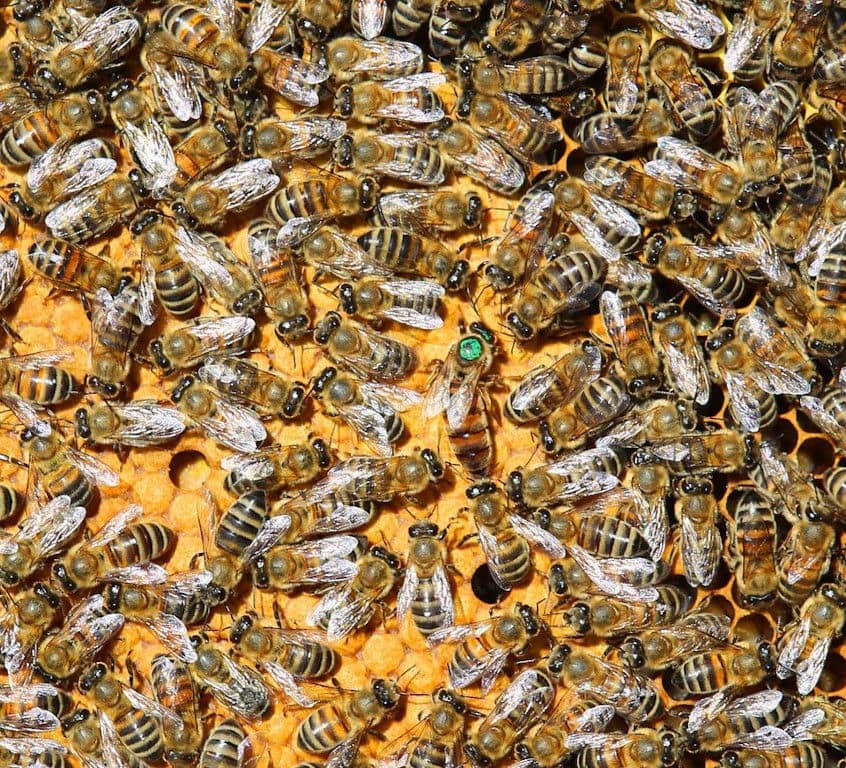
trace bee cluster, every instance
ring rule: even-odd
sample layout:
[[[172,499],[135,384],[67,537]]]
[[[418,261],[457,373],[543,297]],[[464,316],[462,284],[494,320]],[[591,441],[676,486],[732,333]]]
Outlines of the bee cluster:
[[[843,7],[828,0],[289,0],[106,3],[101,0],[19,0],[1,11],[7,27],[0,59],[0,156],[7,182],[0,190],[0,322],[9,350],[0,360],[0,400],[13,424],[0,492],[0,659],[7,679],[0,687],[0,767],[292,766],[303,768],[489,768],[655,768],[720,762],[723,768],[822,768],[846,752],[846,661],[840,652],[846,621],[846,560],[842,555],[846,495],[846,231],[846,38]],[[199,450],[214,468],[182,493],[178,471],[156,461],[180,447]]]

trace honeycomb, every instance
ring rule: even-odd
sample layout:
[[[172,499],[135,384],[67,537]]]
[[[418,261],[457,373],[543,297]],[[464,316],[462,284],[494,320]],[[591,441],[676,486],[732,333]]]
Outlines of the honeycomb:
[[[388,323],[387,332],[409,344],[418,354],[418,365],[403,385],[424,393],[437,362],[445,360],[464,326],[480,321],[496,332],[498,341],[493,375],[487,384],[496,453],[490,476],[503,485],[511,470],[545,463],[532,429],[514,426],[502,413],[508,392],[527,371],[555,360],[576,339],[595,338],[607,352],[609,338],[594,306],[580,317],[581,331],[564,339],[544,334],[530,343],[518,343],[503,322],[512,297],[490,291],[481,274],[519,198],[499,195],[455,172],[447,180],[457,190],[473,189],[483,198],[483,228],[445,237],[445,242],[469,260],[474,273],[467,291],[446,295],[442,303],[443,328],[428,332]],[[409,524],[427,518],[446,528],[457,624],[487,621],[493,612],[522,603],[537,607],[555,637],[604,655],[608,644],[585,637],[571,637],[564,624],[564,605],[550,597],[546,578],[552,558],[535,547],[532,579],[514,588],[494,609],[475,594],[470,578],[485,561],[477,540],[465,538],[474,531],[465,491],[471,481],[453,456],[442,419],[423,418],[418,407],[405,414],[406,433],[397,446],[399,452],[426,447],[434,449],[448,465],[445,478],[419,498],[382,503],[377,520],[358,532],[407,559]],[[161,521],[178,532],[177,546],[164,564],[171,574],[203,566],[203,556],[211,547],[210,515],[218,517],[234,500],[224,489],[222,462],[232,452],[201,433],[189,431],[167,446],[124,451],[85,447],[121,476],[118,487],[100,489],[100,500],[85,520],[87,529],[95,532],[131,502],[143,505],[145,519]],[[449,643],[431,649],[409,620],[400,624],[390,608],[395,605],[395,591],[367,627],[334,644],[343,660],[331,677],[342,688],[355,691],[377,676],[399,680],[405,695],[397,712],[364,738],[360,754],[381,760],[398,752],[413,740],[434,689],[448,682],[446,667],[455,647]],[[24,257],[25,287],[5,316],[21,339],[8,342],[8,354],[25,354],[60,348],[73,356],[61,364],[83,382],[89,369],[90,324],[78,295],[57,289],[33,271]],[[253,590],[246,578],[233,598],[218,608],[204,630],[218,647],[229,652],[228,632],[236,617],[253,610],[268,624],[273,624],[277,610],[288,627],[302,628],[320,596],[301,593],[291,595]],[[779,419],[766,432],[817,481],[839,460],[830,438],[799,411],[791,398],[779,397]],[[791,617],[791,608],[777,603],[763,611],[737,604],[731,571],[723,563],[713,585],[690,588],[694,607],[707,601],[724,606],[732,620],[732,636],[776,640]],[[259,723],[242,722],[260,765],[289,766],[316,758],[293,748],[296,729],[309,712],[277,694],[268,715]],[[371,451],[346,425],[327,417],[320,404],[310,398],[303,416],[291,422],[275,419],[265,422],[269,443],[286,445],[319,436],[329,443],[335,462]],[[270,322],[262,321],[249,360],[305,382],[327,362],[324,352],[309,339],[293,346],[281,343]],[[131,672],[137,688],[150,696],[150,662],[162,645],[139,624],[128,622],[103,655],[124,681]],[[564,122],[565,134],[550,162],[527,164],[527,179],[542,173],[580,174],[586,156],[573,135],[574,120]],[[163,380],[142,359],[131,366],[131,397],[167,401],[177,376]],[[338,307],[336,284],[309,266],[302,268],[315,319]],[[109,258],[124,267],[137,263],[137,252],[125,227],[114,227],[110,238],[85,244],[92,253],[107,246]],[[247,259],[246,226],[263,208],[263,202],[227,218],[220,233],[240,258]],[[816,688],[825,695],[838,696],[846,683],[846,662],[837,637]],[[466,691],[472,708],[487,712],[522,662],[507,667],[488,695],[473,686]],[[16,248],[23,255],[44,227],[21,219],[17,231],[1,233],[2,248]],[[714,480],[722,517],[730,519],[729,498],[734,488],[749,486],[749,478],[737,473]],[[95,395],[87,393],[55,410],[55,425],[71,440],[74,412],[80,404],[99,402]],[[603,38],[635,17],[608,10],[593,16],[590,32]],[[20,457],[19,425],[10,414],[0,435],[0,451],[11,457]],[[283,170],[284,182],[315,172],[333,172],[325,156],[315,161],[294,162]],[[438,90],[448,113],[454,113],[458,86],[453,67],[430,64],[449,78]],[[1,464],[0,479],[22,489],[33,485],[26,469],[12,463]],[[685,297],[701,341],[719,320]],[[205,693],[202,708],[206,730],[231,715]],[[717,392],[701,422],[717,426],[729,421],[724,400]],[[318,700],[331,700],[338,694],[333,684],[326,680],[304,686]],[[161,312],[138,348],[176,324]],[[676,531],[665,555],[675,576],[682,572]],[[698,55],[700,63],[720,71],[720,46]],[[13,7],[2,9],[9,41],[18,34]],[[656,277],[663,300],[681,295],[675,285]],[[272,109],[286,119],[299,113],[279,97]],[[753,289],[737,306],[743,314],[759,300]],[[726,104],[729,81],[713,86],[719,103]],[[808,122],[822,111],[808,101],[801,108]],[[346,232],[359,234],[366,222],[359,220],[343,224]],[[820,374],[831,379],[837,365],[819,361]],[[714,763],[701,755],[683,755],[686,764]],[[668,708],[686,704],[672,699],[656,678]],[[21,175],[7,168],[5,184],[21,183]],[[542,644],[535,646],[527,661],[547,655]],[[204,300],[201,314],[211,316],[217,311]],[[768,682],[792,691],[792,680]],[[331,112],[330,98],[321,101],[320,113]],[[161,11],[143,5],[152,22]],[[666,33],[652,28],[653,46]],[[649,725],[674,722],[672,714]],[[401,190],[403,184],[389,181],[383,186]],[[107,126],[96,133],[108,137],[114,130]],[[124,151],[122,170],[132,165]],[[134,59],[127,71],[137,75]],[[722,13],[730,29],[730,12]],[[46,566],[38,577],[49,578]]]

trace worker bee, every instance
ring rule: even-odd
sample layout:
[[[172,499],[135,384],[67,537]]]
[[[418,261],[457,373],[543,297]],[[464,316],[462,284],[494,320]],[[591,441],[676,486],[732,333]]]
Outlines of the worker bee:
[[[113,723],[105,713],[94,713],[84,708],[78,708],[61,721],[62,732],[74,755],[85,768],[93,768],[98,765],[119,766],[123,767],[131,763],[134,759],[121,743]],[[63,768],[64,762],[51,768]]]
[[[430,88],[443,84],[446,78],[440,73],[422,72],[387,81],[366,81],[340,86],[335,95],[335,112],[345,119],[351,118],[364,125],[374,125],[386,120],[419,124],[433,123],[442,119],[445,115],[441,98]]]
[[[532,270],[548,240],[554,212],[555,199],[547,183],[531,187],[523,196],[505,221],[505,233],[491,254],[491,258],[484,271],[486,278],[495,291],[506,291],[519,284],[528,271]]]
[[[136,522],[143,513],[141,505],[132,504],[114,516],[89,540],[73,547],[61,561],[53,564],[52,572],[65,591],[71,593],[92,588],[103,582],[114,581],[143,584],[163,581],[166,575],[163,569],[151,562],[167,555],[173,547],[176,537],[172,529],[160,523]]]
[[[392,271],[374,258],[370,252],[366,252],[358,242],[350,235],[333,226],[326,226],[306,238],[300,246],[303,257],[306,263],[322,273],[330,274],[340,279],[351,280],[366,276],[375,276],[388,277],[392,276]],[[280,240],[286,239],[289,235],[280,233]]]
[[[120,174],[113,174],[100,184],[85,191],[53,208],[43,220],[53,236],[74,243],[83,242],[104,235],[118,222],[123,223],[128,222],[136,212],[138,204],[138,190],[131,178]]]
[[[458,231],[466,229],[476,229],[481,225],[482,211],[482,200],[474,190],[463,194],[447,189],[442,190],[406,190],[382,194],[374,211],[374,221],[381,226],[398,228],[418,235],[431,237],[437,233]]]
[[[31,265],[39,274],[61,289],[81,292],[88,295],[94,294],[100,288],[105,288],[111,295],[118,292],[125,277],[118,268],[106,259],[84,250],[68,242],[45,237],[39,237],[34,239],[28,250],[27,255]]]
[[[416,366],[417,360],[416,354],[411,348],[391,337],[377,333],[349,320],[344,320],[335,312],[328,312],[323,319],[316,324],[314,332],[314,340],[333,362],[350,370],[364,380],[371,378],[387,382],[407,377]]]
[[[472,764],[481,768],[490,766],[504,758],[528,729],[540,721],[552,704],[555,694],[555,687],[549,675],[541,667],[524,670],[516,677],[497,698],[491,711],[476,728],[473,734],[464,746],[464,752]]]
[[[251,362],[231,357],[215,357],[206,358],[198,372],[199,380],[214,387],[223,395],[237,402],[248,406],[258,414],[265,417],[278,416],[285,419],[296,419],[302,412],[306,397],[305,385],[296,381],[290,381],[278,373],[260,368]]]
[[[669,43],[650,51],[650,74],[654,82],[661,85],[669,97],[670,106],[682,122],[692,140],[696,143],[704,142],[718,127],[718,108],[699,69],[694,67],[689,53],[683,47]]]
[[[360,556],[356,562],[357,571],[351,578],[327,591],[309,615],[308,622],[311,626],[319,626],[326,629],[329,641],[342,639],[357,629],[365,627],[373,617],[376,607],[392,590],[401,573],[400,561],[396,556],[379,546],[375,546]]]
[[[491,481],[483,481],[469,487],[466,491],[480,544],[494,582],[503,590],[507,592],[515,585],[523,581],[531,570],[532,566],[530,545],[525,537],[515,526],[515,515],[510,515],[504,495]]]
[[[526,180],[525,172],[519,162],[495,141],[478,135],[471,127],[462,123],[445,120],[428,132],[428,139],[434,141],[447,163],[455,170],[468,176],[489,189],[504,195],[510,196],[519,192]]]
[[[278,243],[282,245],[294,246],[332,220],[353,216],[372,210],[377,203],[378,186],[372,177],[354,179],[339,175],[331,177],[313,177],[290,183],[277,191],[270,199],[267,206],[267,216],[281,227]]]
[[[226,118],[217,118],[210,123],[196,126],[179,139],[170,152],[164,152],[168,159],[163,163],[159,161],[161,169],[158,175],[154,177],[151,185],[155,196],[162,196],[163,192],[156,191],[165,189],[171,194],[183,192],[193,181],[218,170],[234,157],[237,147],[237,128]]]
[[[175,439],[185,431],[185,424],[179,412],[154,400],[136,400],[128,404],[88,406],[80,408],[75,412],[74,419],[76,435],[88,444],[112,445],[123,447],[145,447],[163,444]]]
[[[447,434],[454,452],[464,468],[473,478],[487,477],[493,457],[493,446],[485,393],[480,388],[481,378],[490,371],[496,351],[494,335],[482,323],[471,323],[468,333],[463,334],[460,340],[450,348],[448,355],[431,379],[423,405],[423,418],[431,418],[444,412],[447,423]]]
[[[707,479],[684,478],[677,483],[677,498],[675,508],[676,517],[680,524],[680,547],[684,572],[687,582],[692,586],[711,585],[716,577],[721,558],[723,542],[717,525],[719,514],[713,494],[713,484]]]
[[[260,674],[250,668],[237,663],[226,654],[213,646],[204,634],[190,638],[197,655],[197,660],[189,664],[189,669],[199,684],[207,688],[220,704],[238,716],[250,721],[258,721],[270,707],[270,693]]]
[[[818,740],[822,743],[829,744],[842,751],[843,746],[843,736],[844,700],[840,698],[835,698],[827,696],[805,696],[799,704],[799,714],[809,713],[814,718],[820,718],[819,713],[823,714],[820,720],[813,725],[812,731],[814,740]]]
[[[644,256],[647,265],[655,267],[662,275],[678,283],[704,307],[716,315],[730,319],[735,317],[735,306],[746,292],[746,283],[742,274],[733,264],[737,250],[731,246],[716,244],[697,244],[683,237],[672,237],[668,234],[660,233],[651,236],[645,243]]]
[[[586,341],[547,366],[541,366],[527,373],[510,392],[504,409],[505,415],[513,422],[519,424],[529,423],[545,416],[572,401],[582,387],[598,378],[601,372],[602,356],[597,346],[592,341]]]
[[[710,612],[700,607],[689,612],[671,624],[664,626],[654,626],[625,637],[620,646],[620,656],[632,669],[650,672],[660,671],[676,665],[691,655],[720,648],[727,644],[729,638],[730,622],[726,616]]]
[[[454,605],[446,570],[446,549],[443,542],[447,529],[440,531],[434,523],[422,521],[409,526],[409,547],[405,577],[397,596],[397,616],[399,621],[403,620],[406,614],[410,613],[415,625],[425,638],[437,630],[450,626],[454,623]]]
[[[116,149],[110,142],[98,138],[75,142],[64,136],[50,146],[46,152],[33,160],[21,185],[15,186],[9,197],[9,201],[26,220],[40,221],[48,211],[71,196],[100,183],[115,171],[117,166],[115,159]]]
[[[729,544],[727,561],[735,574],[735,586],[743,604],[753,604],[772,600],[777,591],[776,557],[775,553],[776,531],[773,509],[754,491],[748,490],[738,499],[733,522],[729,527]]]
[[[325,644],[325,640],[319,633],[260,626],[255,614],[248,613],[238,619],[230,632],[230,640],[237,651],[259,665],[270,677],[281,691],[301,706],[313,706],[314,702],[301,688],[297,681],[322,677],[330,673],[338,661],[338,654]]]
[[[267,438],[267,432],[256,414],[250,409],[228,401],[220,396],[216,390],[200,381],[193,375],[183,376],[171,392],[171,399],[188,422],[222,444],[236,451],[248,453],[257,450],[259,445]]]
[[[421,280],[399,280],[385,281],[377,278],[359,280],[355,284],[344,283],[339,286],[339,292],[341,307],[345,314],[374,322],[384,318],[409,326],[429,330],[442,327],[443,321],[437,314],[444,291],[442,287],[434,282]]]
[[[775,28],[783,20],[786,3],[782,0],[753,0],[734,26],[726,41],[724,68],[727,73],[733,73],[739,70],[753,57]]]
[[[322,403],[325,413],[333,418],[340,418],[350,426],[363,441],[367,442],[379,456],[392,456],[394,443],[402,436],[405,428],[399,413],[422,402],[422,397],[412,390],[370,382],[363,382],[332,367],[327,367],[316,378],[311,392]]]
[[[555,199],[557,211],[572,223],[597,254],[609,261],[619,260],[622,254],[633,249],[640,241],[641,229],[636,220],[621,206],[592,193],[584,181],[576,177],[568,177],[555,186]]]
[[[155,320],[153,281],[152,274],[147,270],[138,283],[131,283],[125,287],[114,297],[104,288],[99,288],[91,300],[91,327],[92,335],[90,359],[90,372],[85,382],[106,400],[126,396],[126,381],[131,363],[131,354],[136,346],[140,336]]]
[[[433,142],[424,141],[424,135],[418,131],[376,134],[364,129],[345,134],[337,140],[333,153],[333,159],[338,168],[354,169],[359,173],[378,177],[385,176],[408,183],[426,186],[440,186],[445,180],[445,160],[438,148]]]
[[[798,605],[804,602],[812,593],[829,569],[835,545],[835,529],[828,523],[814,519],[801,519],[793,524],[781,543],[776,555],[776,566],[779,596],[788,604]]]
[[[443,642],[460,643],[455,649],[447,667],[452,686],[460,689],[479,681],[486,694],[491,688],[511,656],[524,654],[537,636],[546,631],[546,626],[533,608],[518,602],[514,607],[489,620],[473,624],[450,626],[437,630],[428,637],[427,642],[431,647]]]
[[[694,401],[701,406],[707,403],[710,397],[710,381],[701,346],[696,338],[695,331],[690,321],[682,312],[681,307],[677,304],[659,304],[653,308],[651,317],[654,340],[659,353],[663,360],[665,374],[668,382],[680,396]]]
[[[297,443],[285,446],[275,446],[258,452],[230,456],[223,459],[221,467],[230,472],[224,482],[224,488],[235,496],[253,490],[262,490],[273,494],[292,487],[306,485],[315,479],[318,474],[331,463],[328,448],[323,440],[319,438],[309,443]]]
[[[279,184],[281,178],[272,172],[272,164],[268,159],[260,158],[239,163],[215,175],[193,182],[186,187],[171,205],[174,215],[191,227],[218,228],[229,212],[241,211],[272,192]]]
[[[119,632],[124,623],[124,617],[118,613],[110,613],[106,610],[103,595],[95,595],[75,603],[70,610],[61,629],[49,631],[44,637],[37,651],[35,667],[48,681],[62,681],[74,676],[91,659]]]
[[[203,114],[203,109],[199,87],[197,82],[198,76],[197,68],[191,60],[185,56],[185,52],[180,43],[173,35],[163,29],[148,33],[140,54],[140,60],[145,73],[150,75],[154,100],[162,112],[169,115],[182,126],[186,124],[193,126]]]
[[[561,141],[563,137],[552,121],[516,94],[507,93],[496,96],[465,91],[456,108],[457,115],[468,120],[469,124],[478,134],[495,140],[507,148],[510,154],[526,163],[541,159],[553,146]]]
[[[170,330],[150,343],[149,350],[154,363],[162,375],[167,376],[181,369],[187,369],[199,364],[208,356],[239,352],[249,347],[256,324],[251,317],[234,315],[215,318],[198,318],[187,322]]]
[[[333,144],[346,130],[346,122],[334,118],[322,117],[309,117],[290,120],[281,120],[278,116],[264,118],[255,124],[248,124],[241,130],[239,146],[242,156],[246,158],[258,157],[267,159],[276,164],[284,164],[296,159],[316,157],[331,150]]]
[[[51,406],[65,402],[79,392],[79,385],[71,374],[64,369],[55,365],[59,361],[67,359],[68,355],[60,352],[53,353],[45,352],[25,355],[17,355],[0,358],[0,399],[23,423],[32,423],[36,418],[32,406]],[[0,282],[3,278],[4,269],[9,263],[4,263],[0,252]]]
[[[307,107],[317,106],[319,99],[317,86],[329,79],[329,71],[321,65],[310,62],[290,53],[279,51],[274,51],[264,47],[254,53],[252,62],[259,79],[265,87],[292,102]],[[233,81],[234,88],[239,89],[242,85],[237,77]],[[245,73],[250,73],[252,68],[248,67]]]
[[[19,684],[22,678],[30,674],[37,652],[38,644],[60,614],[61,601],[59,597],[43,582],[36,582],[31,588],[17,591],[15,595],[4,601],[3,610],[0,614],[0,640],[1,644],[0,659],[12,683]]]
[[[749,768],[750,766],[763,764],[769,768],[786,768],[793,765],[814,768],[826,765],[827,754],[818,746],[795,739],[788,734],[787,746],[781,746],[779,740],[775,739],[769,741],[765,739],[758,740],[761,748],[727,750],[723,753],[720,764],[722,768]]]
[[[367,731],[376,727],[394,712],[400,700],[400,691],[395,682],[382,679],[374,679],[365,687],[357,691],[342,692],[334,701],[327,701],[300,723],[297,730],[296,739],[297,748],[311,754],[321,754],[330,753],[329,760],[344,765],[352,765],[358,752],[359,743]]]
[[[654,143],[675,130],[671,115],[660,100],[650,98],[646,103],[641,117],[616,115],[610,112],[590,113],[576,125],[573,135],[587,154],[598,154],[602,155],[632,152]]]
[[[422,71],[424,64],[424,57],[420,48],[415,44],[386,37],[381,37],[374,40],[364,40],[351,35],[335,37],[326,43],[326,64],[335,82],[344,83],[365,75],[372,80],[393,80],[400,77],[412,75]],[[395,9],[394,19],[400,11]]]
[[[674,732],[668,729],[639,728],[622,735],[616,734],[599,734],[577,755],[575,763],[579,768],[598,768],[602,766],[619,765],[670,766],[676,763],[682,751],[682,742]]]
[[[248,764],[246,756],[252,742],[235,719],[226,719],[213,728],[206,739],[199,757],[199,768],[210,768],[217,766],[228,768],[243,768]]]
[[[177,716],[179,723],[170,718],[163,718],[161,722],[162,737],[164,745],[164,756],[167,761],[179,765],[190,764],[198,757],[202,744],[202,730],[198,706],[199,696],[196,685],[191,677],[187,664],[168,655],[160,654],[153,657],[151,664],[151,684],[157,703]]]
[[[24,454],[35,477],[36,496],[42,493],[51,498],[68,496],[72,505],[87,507],[93,502],[96,486],[116,487],[120,481],[118,475],[105,464],[68,444],[57,431],[44,422],[38,422],[24,430],[21,436],[21,443]]]
[[[556,56],[537,56],[525,58],[511,62],[501,61],[493,58],[467,59],[458,62],[459,74],[466,82],[471,84],[476,92],[488,95],[498,95],[506,92],[527,95],[538,95],[555,94],[565,90],[570,86],[572,73],[564,60]]]
[[[632,723],[642,723],[657,717],[663,710],[663,706],[657,689],[649,678],[633,672],[629,668],[597,656],[584,649],[558,642],[551,650],[546,662],[551,678],[573,694],[589,698],[598,703],[612,706],[617,714]]]
[[[656,441],[647,448],[638,449],[632,457],[632,461],[636,463],[664,462],[673,474],[705,474],[715,472],[729,473],[738,471],[755,461],[755,443],[752,437],[730,429],[707,432],[696,432],[682,435],[674,439]]]
[[[726,33],[726,29],[719,17],[706,8],[690,0],[638,0],[635,9],[639,16],[654,24],[661,31],[670,37],[698,50],[709,50],[713,48],[718,39]]]
[[[625,29],[609,37],[607,51],[607,75],[605,87],[605,100],[609,112],[616,115],[640,117],[644,108],[647,94],[646,77],[646,56],[649,46],[648,37],[635,29]]]
[[[591,190],[604,198],[610,198],[649,221],[658,221],[668,219],[676,221],[688,218],[696,211],[696,201],[687,190],[678,189],[672,184],[647,174],[632,163],[611,156],[599,155],[586,159],[584,178]]]
[[[140,623],[150,630],[169,651],[178,658],[188,663],[196,661],[197,655],[188,636],[186,623],[195,623],[185,610],[178,610],[180,606],[195,600],[211,584],[212,574],[207,571],[189,571],[173,575],[166,581],[162,578],[158,584],[153,580],[129,580],[109,584],[104,591],[107,609],[121,613],[127,620]]]
[[[370,270],[377,269],[386,271],[388,275],[395,273],[434,279],[448,291],[453,292],[465,289],[470,269],[467,259],[459,259],[454,250],[446,247],[436,239],[412,233],[396,227],[377,227],[366,231],[359,236],[357,241],[371,263]]]

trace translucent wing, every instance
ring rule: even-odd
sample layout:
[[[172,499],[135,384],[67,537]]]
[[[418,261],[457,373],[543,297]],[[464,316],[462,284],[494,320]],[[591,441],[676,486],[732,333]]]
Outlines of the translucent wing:
[[[353,26],[365,40],[372,40],[380,35],[385,25],[388,9],[387,0],[354,0],[351,4],[351,13],[353,17]]]
[[[776,667],[776,673],[780,679],[787,679],[795,673],[798,663],[811,635],[811,624],[810,619],[805,617],[798,624],[786,633],[783,645],[780,651]]]
[[[248,408],[222,399],[217,399],[213,413],[195,418],[197,423],[208,435],[222,444],[236,451],[247,452],[255,451],[258,447],[267,437],[266,429],[256,414]]]
[[[477,138],[473,150],[466,152],[456,152],[451,154],[452,159],[461,166],[466,173],[487,186],[491,186],[491,179],[496,186],[517,190],[526,182],[525,172],[519,163],[498,144],[494,141],[481,138]]]
[[[280,177],[273,173],[271,160],[261,158],[241,162],[231,167],[205,182],[216,189],[226,192],[227,198],[225,206],[227,210],[238,210],[251,204],[273,191],[279,185]]]
[[[397,595],[397,618],[401,623],[410,609],[415,598],[419,587],[419,577],[416,565],[410,563],[406,569],[405,577]]]
[[[681,522],[682,537],[681,542],[681,549],[685,572],[691,586],[708,585],[712,583],[719,565],[719,556],[722,550],[722,543],[718,530],[714,525],[696,526],[688,516],[683,516]]]
[[[657,10],[650,12],[656,22],[661,26],[672,36],[699,50],[709,50],[714,46],[718,38],[725,34],[726,30],[721,20],[708,9],[689,0],[674,0],[675,11]]]
[[[115,443],[128,446],[144,447],[174,439],[185,431],[186,426],[181,412],[174,408],[160,404],[153,400],[139,400],[115,407],[120,417],[120,425],[110,434]]]
[[[800,398],[800,406],[820,428],[841,446],[841,448],[846,447],[846,431],[825,407],[819,398],[810,396],[804,396]]]
[[[445,569],[442,564],[438,564],[435,569],[432,580],[433,581],[434,597],[440,605],[443,613],[443,626],[453,626],[455,615],[452,593]]]
[[[662,343],[662,337],[659,333],[658,338],[662,354],[664,355],[667,369],[671,372],[675,384],[680,394],[695,401],[699,406],[707,403],[710,397],[710,380],[701,349],[698,344],[691,348],[687,346],[677,346],[671,343]]]
[[[711,289],[698,279],[685,275],[675,275],[673,279],[680,283],[685,289],[705,307],[716,315],[728,320],[734,319],[736,313],[732,304],[725,300],[717,298]]]
[[[296,4],[293,0],[287,4],[276,0],[261,0],[252,5],[251,12],[242,36],[243,42],[250,54],[255,53],[272,37],[273,33]]]
[[[729,397],[732,414],[743,431],[752,433],[757,432],[760,428],[761,411],[758,399],[751,388],[756,385],[752,382],[748,381],[746,377],[729,372],[724,372],[723,377]]]
[[[124,52],[140,40],[141,30],[139,21],[124,5],[117,5],[95,17],[81,29],[78,37],[62,48],[64,54],[78,53],[82,61],[89,61],[92,57],[98,62],[98,69],[120,58]]]
[[[133,123],[127,123],[122,130],[128,144],[141,167],[150,178],[150,187],[155,197],[162,190],[171,184],[175,178],[178,171],[172,147],[159,124],[153,118],[148,118],[140,127]]]
[[[349,424],[360,438],[366,442],[378,455],[387,457],[392,455],[394,451],[387,428],[384,413],[371,406],[362,404],[343,407],[339,412],[344,421]]]
[[[92,483],[96,485],[108,487],[117,487],[120,483],[120,476],[104,463],[98,459],[68,445],[66,449],[71,460],[88,480]]]
[[[29,733],[35,733],[54,730],[60,728],[60,722],[56,715],[40,707],[35,707],[22,712],[10,712],[0,719],[0,728],[4,732]]]
[[[23,286],[20,280],[21,273],[19,256],[16,249],[8,249],[10,250],[0,251],[0,309],[7,307],[20,292]]]
[[[491,575],[498,586],[507,592],[511,590],[511,585],[505,577],[504,579],[503,570],[504,566],[497,541],[494,535],[484,527],[478,527],[479,541],[487,562]]]
[[[623,562],[621,568],[616,567],[625,559],[610,558],[600,559],[578,546],[572,544],[569,548],[572,557],[579,565],[594,585],[604,593],[625,600],[636,602],[654,602],[658,599],[659,595],[656,589],[650,586],[642,587],[636,587],[624,581],[621,577],[623,573],[631,577],[635,572],[635,565]],[[641,575],[647,575],[655,570],[654,563],[644,560],[641,569]],[[612,561],[609,565],[608,560]]]
[[[304,692],[294,676],[283,667],[276,662],[271,661],[262,663],[261,667],[265,670],[276,685],[284,694],[298,705],[302,707],[313,707],[316,702]]]
[[[423,306],[433,306],[432,313],[425,313],[407,306],[391,307],[379,313],[387,318],[417,328],[432,330],[443,326],[443,320],[435,312],[437,306],[436,302],[445,294],[443,287],[431,281],[421,280],[394,280],[381,284],[380,288],[398,299],[407,301],[417,297],[424,297]]]
[[[190,73],[177,62],[173,70],[157,65],[152,65],[152,74],[159,92],[171,111],[178,120],[185,122],[198,119],[202,114],[202,103],[199,91]]]
[[[809,695],[815,688],[825,666],[832,640],[831,636],[816,638],[813,648],[806,658],[799,662],[796,668],[796,683],[798,692],[803,696]]]
[[[171,725],[175,727],[181,727],[183,724],[179,716],[170,709],[160,704],[156,701],[134,690],[133,688],[126,686],[123,691],[134,707],[148,713],[160,720],[166,721]]]
[[[568,550],[558,538],[543,528],[532,521],[527,520],[516,515],[512,515],[510,519],[514,528],[528,540],[548,552],[552,557],[560,559],[568,556]]]
[[[71,507],[70,497],[62,495],[51,500],[23,520],[13,540],[18,543],[27,542],[33,549],[33,560],[40,561],[57,552],[75,535],[85,518],[86,510],[82,506]]]
[[[175,616],[163,613],[158,613],[152,616],[145,617],[142,621],[159,640],[166,649],[180,659],[191,664],[197,660],[197,654],[191,643],[187,630],[183,622]]]
[[[437,369],[429,383],[423,402],[422,414],[425,419],[433,418],[446,410],[450,401],[450,384],[455,374],[455,357],[451,350],[446,359]]]

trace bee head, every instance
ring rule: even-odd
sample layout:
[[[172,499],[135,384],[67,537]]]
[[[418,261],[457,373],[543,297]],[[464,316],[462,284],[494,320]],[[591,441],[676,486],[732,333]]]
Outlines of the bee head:
[[[160,368],[165,376],[173,372],[174,367],[170,360],[165,355],[163,342],[159,339],[154,339],[149,346],[150,353],[156,366]]]
[[[444,473],[443,465],[437,455],[429,448],[421,450],[421,457],[425,463],[430,477],[433,482],[436,482],[442,478]]]
[[[60,598],[42,582],[36,582],[33,587],[33,592],[47,602],[51,608],[56,609],[60,606]]]
[[[348,85],[342,85],[337,90],[335,98],[335,105],[336,111],[342,118],[349,118],[353,115],[354,101],[354,92],[352,86]]]
[[[471,500],[475,499],[483,495],[491,494],[496,492],[496,485],[491,481],[486,481],[477,483],[467,488],[465,492],[466,497]]]
[[[306,388],[300,383],[295,383],[291,388],[287,398],[283,407],[283,416],[287,418],[292,418],[299,414],[302,409],[306,396]]]
[[[339,294],[341,306],[344,312],[349,315],[355,314],[357,310],[357,304],[355,298],[353,286],[349,283],[342,283],[339,288]]]
[[[521,470],[515,470],[510,473],[507,481],[506,488],[509,499],[517,503],[523,503],[523,476]]]
[[[324,440],[319,438],[312,441],[312,446],[318,458],[318,464],[323,469],[327,468],[331,463],[331,459],[328,447]]]
[[[510,329],[514,332],[518,339],[525,341],[529,340],[534,337],[535,333],[534,329],[523,320],[517,312],[513,311],[507,314],[506,319],[506,323]]]
[[[337,369],[330,366],[322,371],[315,381],[312,388],[314,392],[319,395],[322,394],[325,388],[337,375]]]
[[[89,421],[87,408],[78,408],[74,415],[75,428],[77,434],[81,439],[86,440],[91,437],[91,431]]]
[[[171,394],[171,400],[175,403],[179,403],[188,389],[193,385],[195,381],[194,377],[189,375],[182,378],[174,389]]]
[[[426,536],[429,537],[434,537],[438,535],[439,530],[438,526],[430,521],[425,520],[416,522],[410,525],[408,531],[409,538],[413,539]]]
[[[317,325],[314,330],[314,340],[318,345],[325,346],[328,342],[332,335],[340,326],[342,321],[340,315],[335,312],[328,312],[324,318]]]
[[[230,641],[236,645],[240,642],[244,635],[254,624],[254,617],[249,614],[245,614],[236,621],[230,633]]]
[[[63,590],[70,593],[74,593],[77,589],[76,582],[71,579],[66,567],[63,562],[57,562],[53,564],[52,571],[54,575],[60,584]]]
[[[469,262],[464,259],[456,261],[447,277],[445,286],[446,290],[452,292],[460,290],[465,286],[470,269]]]
[[[621,654],[629,666],[635,669],[640,669],[646,664],[645,653],[642,642],[638,637],[630,636],[625,639],[620,647]]]
[[[98,662],[90,667],[80,678],[78,684],[79,690],[83,693],[87,693],[102,679],[107,675],[108,671],[104,663]]]

